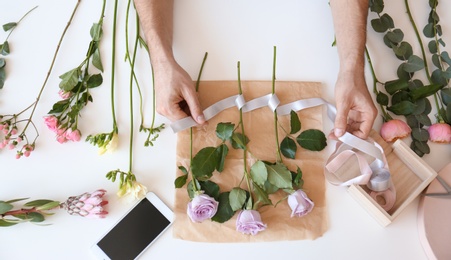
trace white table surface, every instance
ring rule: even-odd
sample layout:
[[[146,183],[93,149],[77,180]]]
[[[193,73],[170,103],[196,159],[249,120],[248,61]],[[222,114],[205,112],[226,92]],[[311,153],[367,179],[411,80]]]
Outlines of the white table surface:
[[[118,18],[117,85],[117,109],[120,132],[120,147],[115,153],[98,156],[96,148],[86,142],[58,144],[41,119],[58,99],[58,76],[79,64],[84,57],[89,39],[89,28],[99,18],[101,1],[83,0],[61,47],[56,63],[34,117],[40,134],[35,152],[28,158],[14,160],[14,151],[0,150],[0,200],[28,197],[34,199],[45,198],[63,201],[68,197],[101,188],[107,189],[109,216],[101,221],[71,216],[62,211],[46,219],[47,227],[27,223],[0,229],[0,259],[89,259],[91,245],[127,211],[130,205],[119,202],[116,196],[117,184],[109,182],[104,176],[108,171],[116,169],[128,170],[128,97],[129,67],[124,61],[124,32],[126,1],[120,1]],[[333,88],[338,69],[336,48],[331,46],[334,36],[333,26],[328,1],[278,1],[262,0],[242,1],[196,0],[186,1],[176,0],[174,47],[176,58],[192,77],[196,78],[204,52],[209,53],[203,76],[203,80],[236,80],[236,62],[241,61],[241,75],[243,80],[271,80],[273,46],[277,46],[277,80],[319,81],[324,84],[324,98],[333,103]],[[170,229],[143,255],[141,259],[196,259],[205,257],[213,259],[362,259],[427,259],[420,243],[417,226],[417,198],[388,227],[382,227],[341,187],[336,187],[326,183],[329,228],[323,236],[315,240],[228,244],[197,243],[174,239]],[[39,6],[20,24],[9,40],[12,53],[7,58],[7,82],[0,94],[0,114],[15,113],[33,102],[46,75],[58,40],[68,20],[76,1],[37,0],[17,1],[0,0],[0,24],[16,21],[33,6]],[[172,207],[174,201],[175,153],[176,136],[168,127],[160,136],[152,148],[143,148],[144,134],[137,134],[134,153],[134,172],[143,183]],[[108,1],[101,49],[105,69],[103,85],[92,91],[94,102],[85,107],[79,126],[84,135],[111,131],[111,119],[109,98],[113,1]],[[379,78],[383,81],[393,79],[395,70],[399,62],[382,42],[381,35],[368,28],[368,45],[375,60]],[[141,81],[145,98],[146,122],[150,123],[151,107],[151,91],[149,61],[145,52],[141,49],[136,71]],[[413,43],[414,37],[404,11],[404,0],[387,1],[386,8],[395,20],[396,26],[403,28],[407,38]],[[422,158],[437,171],[447,164],[451,155],[451,146],[431,144],[431,153]],[[451,2],[440,1],[440,11],[445,43],[451,44],[451,18],[444,15],[444,10],[450,10]],[[416,19],[426,21],[428,13],[427,1],[412,4]],[[324,131],[329,132],[332,125],[325,119]],[[156,123],[169,123],[167,119],[157,116]],[[373,127],[378,130],[382,121],[378,119]],[[0,37],[1,42],[7,36],[2,30]],[[372,80],[368,69],[368,84]]]

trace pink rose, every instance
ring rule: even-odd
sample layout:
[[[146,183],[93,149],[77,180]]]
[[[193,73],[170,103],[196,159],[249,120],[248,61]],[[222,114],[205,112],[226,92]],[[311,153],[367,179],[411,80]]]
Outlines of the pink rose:
[[[107,202],[109,201],[102,199],[107,190],[100,189],[90,193],[85,193],[78,196],[73,196],[68,198],[67,201],[61,204],[61,207],[67,210],[68,213],[72,215],[78,215],[83,217],[94,218],[103,218],[109,213],[104,210],[103,206],[109,203]]]
[[[429,140],[433,142],[440,143],[451,143],[451,127],[449,124],[443,123],[437,123],[432,125],[428,128],[429,136]]]
[[[299,189],[293,193],[288,196],[288,203],[290,207],[292,210],[291,217],[295,216],[300,217],[304,216],[311,212],[314,206],[314,203],[310,200],[305,192]]]
[[[78,129],[74,130],[73,131],[70,127],[66,132],[65,134],[65,138],[72,141],[76,142],[80,141],[81,137],[81,134],[79,130]]]
[[[194,197],[188,204],[187,209],[187,213],[191,220],[192,221],[198,223],[203,222],[204,220],[212,218],[216,213],[218,208],[218,204],[219,204],[216,200],[208,195],[204,194],[199,194]]]
[[[58,120],[55,116],[51,115],[53,116],[48,116],[44,117],[44,121],[46,125],[51,131],[56,132],[57,132],[58,128]]]
[[[67,92],[63,90],[60,90],[58,93],[58,94],[62,99],[66,99],[70,97],[71,96],[71,92],[69,92],[71,91]]]
[[[250,234],[255,235],[259,232],[265,230],[267,226],[261,221],[261,217],[259,212],[255,210],[241,210],[237,218],[236,226],[236,230],[244,234]]]
[[[411,132],[411,128],[404,121],[397,119],[393,119],[389,121],[384,123],[381,128],[380,133],[381,137],[387,142],[393,142],[397,140],[397,139],[401,139],[408,136]]]

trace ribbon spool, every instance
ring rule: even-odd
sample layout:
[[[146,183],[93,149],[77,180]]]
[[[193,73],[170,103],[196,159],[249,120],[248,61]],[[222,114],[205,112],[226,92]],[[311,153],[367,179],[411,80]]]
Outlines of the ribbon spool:
[[[340,142],[337,146],[336,150],[329,159],[325,169],[326,179],[336,185],[349,185],[353,184],[366,185],[371,190],[370,195],[377,202],[387,211],[393,207],[396,199],[396,195],[395,188],[391,180],[387,162],[382,149],[376,142],[363,140],[347,132],[344,135],[338,138]],[[203,111],[206,120],[210,119],[222,111],[229,108],[235,107],[243,112],[247,112],[267,106],[279,115],[288,115],[292,110],[296,112],[308,108],[323,105],[327,106],[327,114],[330,120],[334,123],[336,114],[336,108],[331,104],[321,98],[312,98],[299,100],[280,106],[280,102],[275,93],[267,95],[245,102],[243,95],[235,95],[221,100],[207,108]],[[332,163],[335,159],[342,164],[352,156],[356,156],[357,158],[360,170],[360,175],[347,180],[341,180],[333,173],[340,167],[340,163]],[[195,126],[196,122],[189,116],[171,124],[171,127],[175,133],[182,130]],[[369,165],[362,154],[372,156],[375,160]]]

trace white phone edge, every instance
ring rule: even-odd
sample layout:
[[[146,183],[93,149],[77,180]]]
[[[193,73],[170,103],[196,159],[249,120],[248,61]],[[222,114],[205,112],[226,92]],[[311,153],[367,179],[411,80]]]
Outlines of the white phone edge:
[[[172,225],[173,221],[173,216],[174,216],[173,212],[156,194],[152,192],[148,192],[143,199],[146,199],[154,205],[170,223],[165,229],[161,231],[159,235],[144,249],[140,253],[136,258],[137,259]],[[99,259],[110,260],[110,259],[98,245],[97,245],[99,241],[105,237],[117,224],[137,206],[142,199],[136,202],[133,206],[118,219],[118,221],[111,226],[91,247],[91,252],[95,259]]]

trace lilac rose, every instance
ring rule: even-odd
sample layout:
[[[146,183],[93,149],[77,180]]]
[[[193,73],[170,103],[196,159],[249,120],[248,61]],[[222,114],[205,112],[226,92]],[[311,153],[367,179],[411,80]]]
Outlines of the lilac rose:
[[[261,221],[261,217],[259,212],[255,210],[241,210],[237,218],[236,227],[237,231],[238,231],[244,234],[250,234],[255,235],[259,232],[265,230],[267,226]]]
[[[199,223],[204,221],[204,220],[212,218],[216,213],[218,208],[218,204],[219,204],[216,200],[208,195],[204,194],[199,194],[194,197],[188,204],[187,211],[188,216],[190,217],[191,221]]]
[[[288,203],[290,207],[292,210],[291,217],[295,216],[300,217],[304,216],[311,212],[314,206],[314,203],[310,200],[305,192],[301,190],[298,190],[288,196]]]

